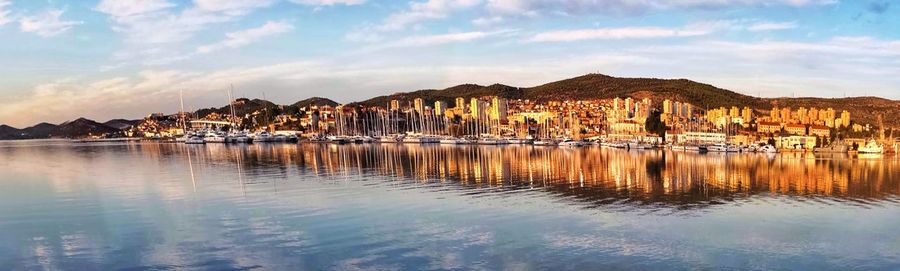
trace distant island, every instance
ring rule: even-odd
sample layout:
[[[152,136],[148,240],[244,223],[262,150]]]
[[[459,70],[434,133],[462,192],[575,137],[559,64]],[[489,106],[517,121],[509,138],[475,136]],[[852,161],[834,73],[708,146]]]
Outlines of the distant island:
[[[464,84],[442,89],[426,89],[409,92],[400,92],[346,104],[345,107],[388,107],[392,100],[408,104],[419,98],[429,105],[438,101],[451,102],[458,98],[468,99],[489,96],[494,96],[512,100],[529,100],[538,102],[592,100],[623,98],[631,98],[636,100],[651,99],[659,106],[664,99],[692,104],[699,110],[736,106],[749,108],[758,114],[765,114],[773,108],[832,108],[839,111],[847,110],[857,123],[877,125],[879,115],[884,116],[883,128],[894,129],[900,128],[900,101],[874,97],[820,98],[811,97],[793,98],[767,98],[755,97],[685,79],[625,78],[614,77],[601,74],[589,74],[533,87],[517,87],[498,84],[484,86],[473,84]],[[127,135],[126,131],[140,125],[149,125],[146,120],[113,119],[102,123],[82,118],[58,124],[41,123],[27,128],[17,128],[0,124],[0,140],[15,139],[74,138],[95,137],[119,137]],[[301,114],[301,109],[313,106],[339,106],[337,102],[323,97],[312,97],[287,105],[279,105],[266,100],[241,98],[235,101],[237,105],[236,115],[252,117],[254,128],[274,120],[279,115]],[[229,105],[203,109],[186,113],[195,118],[204,118],[213,114],[228,115],[231,109]],[[266,116],[258,116],[259,110],[266,110]]]

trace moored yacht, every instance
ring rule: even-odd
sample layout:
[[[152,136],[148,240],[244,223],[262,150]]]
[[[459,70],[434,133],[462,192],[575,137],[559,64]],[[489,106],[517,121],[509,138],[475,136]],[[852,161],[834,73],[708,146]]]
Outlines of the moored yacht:
[[[879,154],[884,153],[884,149],[882,145],[878,144],[875,140],[871,139],[867,141],[865,145],[858,148],[858,152],[860,153]]]

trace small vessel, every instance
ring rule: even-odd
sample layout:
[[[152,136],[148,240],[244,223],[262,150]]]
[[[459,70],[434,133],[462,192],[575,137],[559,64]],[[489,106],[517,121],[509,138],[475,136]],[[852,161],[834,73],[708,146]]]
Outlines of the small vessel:
[[[581,141],[578,141],[570,139],[567,139],[557,144],[560,146],[569,147],[577,147],[584,146],[585,142]]]
[[[671,149],[674,151],[686,151],[686,145],[678,144],[674,145],[672,145]]]
[[[696,145],[690,144],[692,145],[684,145],[685,151],[697,152],[700,152],[706,150],[703,148],[701,148],[701,145]]]
[[[205,144],[206,142],[203,137],[197,136],[191,136],[184,141],[185,144]]]
[[[841,141],[836,141],[831,143],[826,146],[814,148],[813,152],[820,153],[847,153],[849,150],[849,146],[843,142]]]
[[[498,138],[488,137],[484,137],[477,140],[477,144],[484,145],[495,145],[502,144],[501,141],[502,140]]]
[[[375,140],[380,143],[399,143],[401,138],[395,135],[384,135],[386,136],[381,136],[376,138]]]
[[[244,132],[230,132],[226,137],[226,142],[231,143],[251,143],[252,139]]]
[[[738,145],[732,144],[728,144],[726,147],[726,152],[740,152],[741,150],[741,149]]]
[[[876,142],[874,139],[869,139],[864,146],[859,147],[857,151],[860,153],[879,154],[885,153],[884,152],[884,147]]]
[[[707,146],[707,151],[712,152],[727,152],[728,148],[726,144],[722,143],[717,143],[715,144],[714,144]]]
[[[774,146],[770,145],[767,144],[759,148],[758,149],[757,151],[761,153],[777,153],[777,149]]]
[[[750,145],[744,146],[741,148],[741,152],[748,153],[756,152],[757,150],[757,146],[752,144]]]
[[[225,143],[226,141],[226,137],[217,132],[215,132],[209,131],[211,132],[207,132],[204,136],[204,141],[207,143]]]
[[[550,139],[542,139],[540,140],[535,140],[533,143],[533,145],[538,146],[558,146],[558,142],[555,141]]]
[[[265,131],[262,131],[252,136],[253,141],[256,142],[270,142],[274,141],[274,137],[269,133]]]
[[[350,141],[347,137],[341,136],[327,136],[326,139],[328,142],[340,144],[349,143]]]

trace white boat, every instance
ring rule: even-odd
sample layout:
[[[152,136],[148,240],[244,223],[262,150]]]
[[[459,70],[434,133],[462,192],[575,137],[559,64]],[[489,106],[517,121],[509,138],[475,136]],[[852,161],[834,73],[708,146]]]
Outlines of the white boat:
[[[867,141],[865,145],[858,148],[859,153],[880,154],[884,153],[884,147],[876,142],[875,140],[871,139]]]
[[[347,137],[341,136],[327,136],[326,139],[328,142],[342,144],[350,142],[350,141]]]
[[[750,145],[744,146],[741,148],[741,152],[747,153],[756,152],[757,150],[757,146],[752,144]]]
[[[584,146],[585,142],[581,141],[571,140],[572,139],[568,139],[558,143],[559,146],[570,147],[577,147]]]
[[[700,145],[696,145],[690,144],[692,145],[684,145],[685,151],[695,152],[699,152],[705,150]]]
[[[757,152],[764,153],[777,153],[777,149],[773,146],[768,144],[758,148]]]
[[[396,143],[400,142],[399,138],[397,136],[391,135],[387,135],[385,136],[381,136],[376,138],[376,141],[382,143]]]
[[[651,144],[647,143],[631,143],[630,146],[631,148],[636,149],[652,149],[655,147]]]
[[[484,145],[495,145],[502,144],[501,141],[501,139],[489,137],[485,137],[477,140],[477,144]]]
[[[204,141],[207,143],[225,143],[226,141],[226,137],[216,132],[207,132],[204,137]]]
[[[183,142],[186,144],[204,144],[206,143],[203,137],[195,136],[193,136],[188,138]]]
[[[733,144],[728,144],[726,147],[726,152],[740,152],[741,150],[742,149],[738,146]]]
[[[674,151],[685,151],[686,149],[686,145],[676,144],[677,145],[672,145],[671,149]]]
[[[814,152],[823,153],[847,153],[849,150],[849,146],[843,142],[841,141],[836,141],[826,146],[814,148]]]
[[[464,144],[469,144],[470,142],[471,141],[462,138],[446,137],[439,140],[441,141],[438,141],[442,144],[449,144],[453,145]]]
[[[712,152],[727,152],[727,145],[723,143],[716,143],[718,144],[714,144],[707,146],[707,151]]]
[[[265,131],[256,134],[252,136],[253,141],[256,142],[270,142],[274,141],[274,137],[272,135]]]
[[[558,142],[549,139],[546,139],[542,140],[535,140],[533,143],[533,145],[538,146],[558,146]]]

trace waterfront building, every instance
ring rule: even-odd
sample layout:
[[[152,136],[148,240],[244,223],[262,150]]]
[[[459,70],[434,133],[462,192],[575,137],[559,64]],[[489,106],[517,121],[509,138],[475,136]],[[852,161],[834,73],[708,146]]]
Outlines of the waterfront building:
[[[815,136],[795,135],[789,136],[783,136],[775,137],[776,145],[778,149],[786,151],[797,150],[810,150],[816,147],[816,140],[817,140]]]
[[[831,133],[831,129],[829,127],[821,125],[811,125],[809,128],[809,135],[824,138],[830,138]]]
[[[434,105],[434,114],[438,116],[442,116],[446,113],[447,109],[447,103],[443,101],[436,101]]]
[[[400,102],[397,100],[391,100],[390,103],[390,110],[391,110],[395,111],[400,110]]]
[[[465,98],[461,97],[457,97],[455,100],[455,108],[456,108],[461,111],[460,112],[461,114],[465,114],[466,112],[466,107]]]
[[[841,124],[843,127],[847,127],[850,126],[850,114],[848,111],[844,110],[843,110],[840,117],[841,117]]]
[[[780,132],[782,128],[782,124],[779,122],[758,122],[757,125],[757,132],[760,133],[775,134]]]
[[[425,110],[425,104],[423,99],[421,98],[417,98],[415,99],[414,100],[414,110],[419,114],[424,114]]]
[[[788,133],[794,135],[806,135],[807,133],[806,129],[806,125],[800,124],[787,124],[784,126],[784,130]]]

